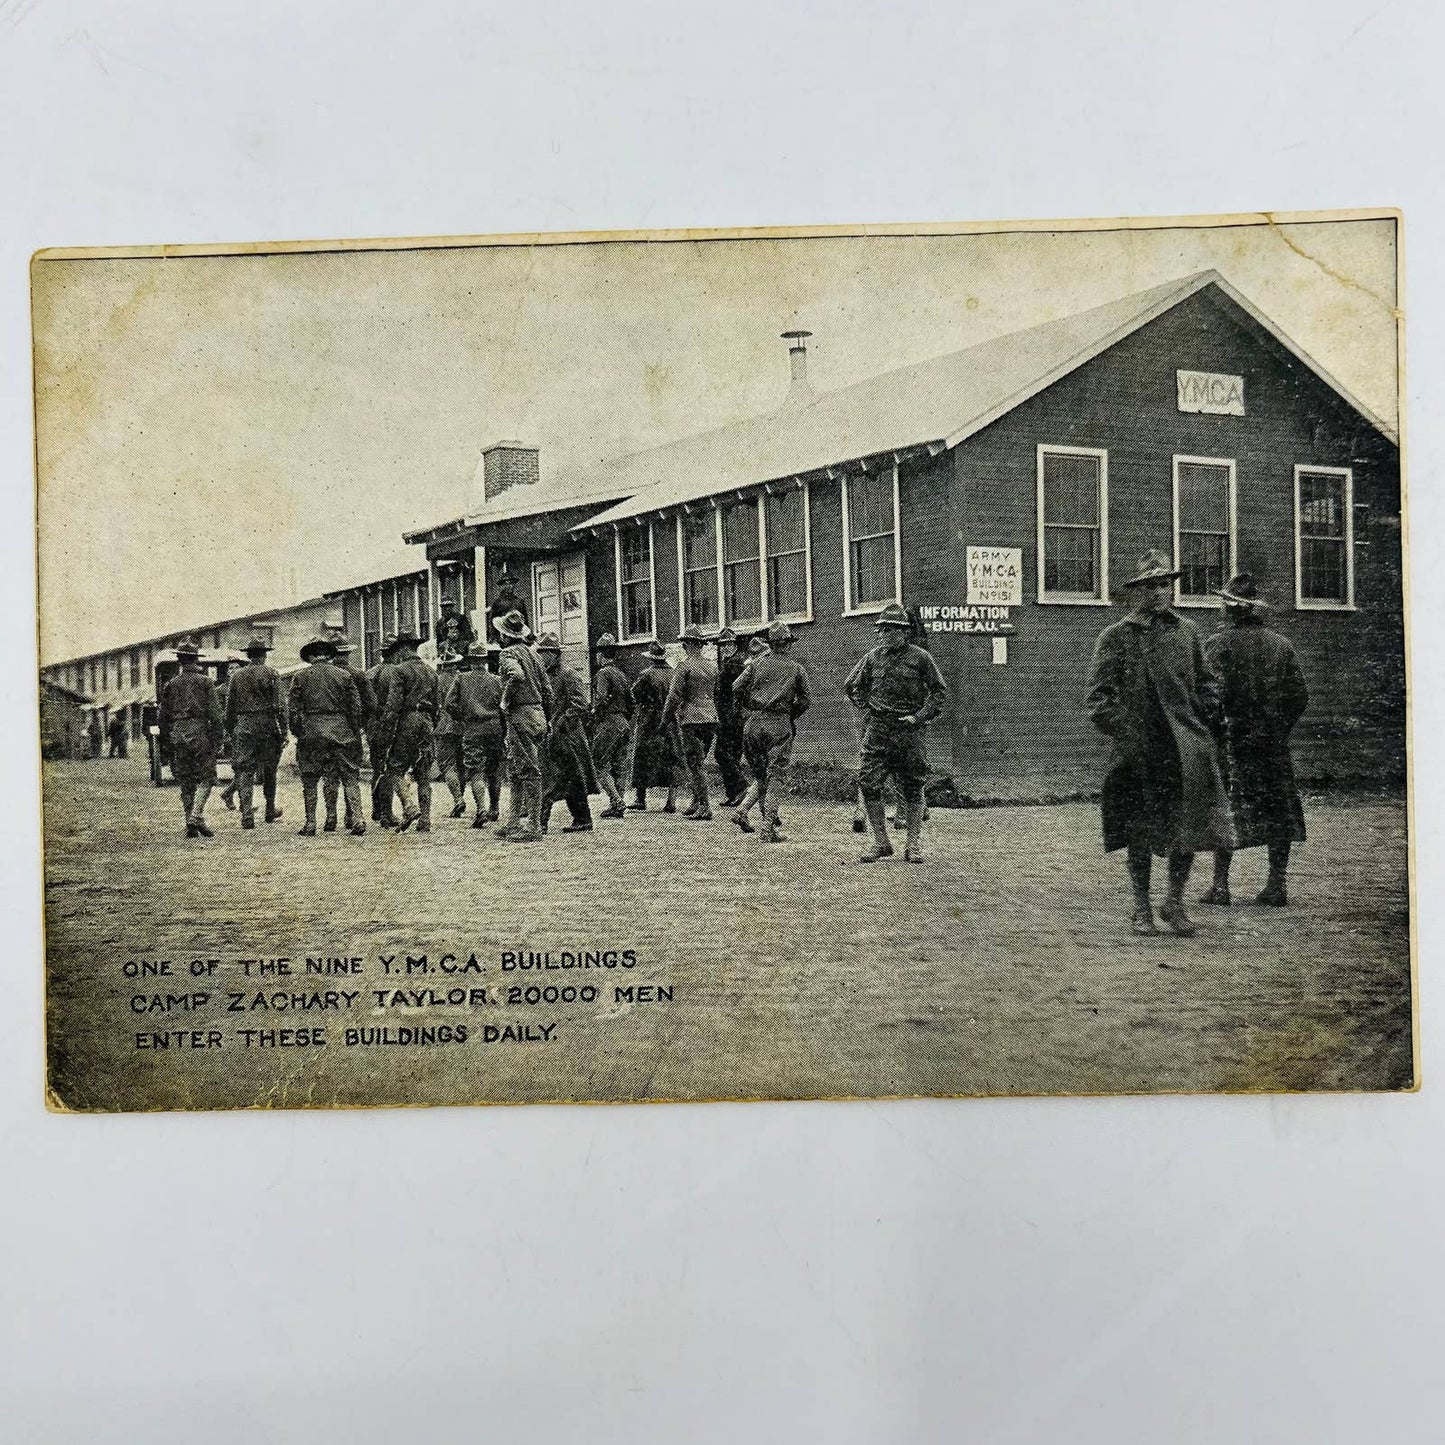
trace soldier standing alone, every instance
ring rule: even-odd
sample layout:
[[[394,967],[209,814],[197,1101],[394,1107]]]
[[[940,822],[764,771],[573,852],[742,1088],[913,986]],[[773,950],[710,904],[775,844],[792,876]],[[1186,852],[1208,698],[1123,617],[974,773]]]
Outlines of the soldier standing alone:
[[[1255,902],[1273,907],[1287,904],[1287,873],[1292,843],[1306,840],[1305,823],[1289,747],[1289,735],[1309,704],[1308,689],[1290,641],[1265,626],[1262,614],[1266,606],[1250,573],[1240,573],[1219,593],[1227,625],[1204,643],[1205,658],[1218,679],[1226,724],[1225,775],[1239,848],[1268,847],[1269,879]],[[1228,907],[1231,849],[1219,848],[1215,850],[1213,884],[1200,901]]]
[[[277,766],[287,733],[287,707],[281,677],[265,663],[271,646],[257,636],[246,645],[248,663],[232,673],[227,686],[224,723],[231,738],[231,757],[235,787],[239,793],[242,829],[255,827],[253,800],[255,783],[261,782],[267,823],[279,820],[282,815],[276,804]]]
[[[184,640],[174,648],[182,669],[162,689],[159,713],[159,729],[170,750],[173,771],[180,788],[188,838],[215,836],[204,820],[204,808],[216,779],[216,761],[224,736],[224,723],[215,683],[199,667],[200,646],[195,641]]]
[[[911,622],[901,605],[890,602],[876,620],[879,644],[862,658],[844,683],[844,690],[859,712],[861,727],[858,785],[875,843],[859,860],[868,864],[894,855],[887,833],[884,792],[889,777],[895,781],[906,807],[907,836],[905,861],[922,862],[920,844],[924,810],[923,785],[927,775],[924,728],[940,713],[947,698],[947,686],[930,652],[909,642]]]

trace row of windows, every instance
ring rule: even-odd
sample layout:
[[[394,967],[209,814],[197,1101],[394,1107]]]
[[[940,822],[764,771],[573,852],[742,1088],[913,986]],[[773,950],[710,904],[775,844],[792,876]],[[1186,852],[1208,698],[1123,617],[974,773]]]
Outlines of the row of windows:
[[[1043,603],[1106,603],[1109,599],[1108,556],[1108,456],[1105,450],[1043,444],[1038,447],[1038,600]],[[1174,595],[1180,605],[1211,605],[1237,565],[1236,462],[1232,459],[1175,455],[1172,464],[1174,565],[1181,570]],[[1352,475],[1350,468],[1298,465],[1294,469],[1295,606],[1304,609],[1348,609],[1354,606],[1353,510]]]
[[[809,488],[805,485],[706,506],[674,520],[680,614],[684,626],[751,628],[773,621],[804,622],[812,617],[812,566]],[[848,614],[879,611],[887,602],[899,600],[899,540],[897,468],[849,476],[843,483],[843,560],[846,607]],[[656,629],[656,590],[653,552],[654,524],[646,521],[617,531],[615,545],[618,614],[622,641],[651,641]]]
[[[363,635],[363,665],[369,667],[380,660],[380,652],[385,633],[394,633],[404,628],[415,630],[420,640],[424,642],[429,638],[428,594],[426,581],[421,579],[388,582],[368,590],[362,595],[361,608]],[[461,570],[454,568],[441,572],[443,594],[447,595],[447,579]]]

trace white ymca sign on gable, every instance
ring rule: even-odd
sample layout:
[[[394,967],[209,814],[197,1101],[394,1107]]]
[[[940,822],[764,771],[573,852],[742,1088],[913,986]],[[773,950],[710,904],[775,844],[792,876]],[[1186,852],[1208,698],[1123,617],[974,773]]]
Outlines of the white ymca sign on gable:
[[[1177,382],[1177,404],[1179,412],[1241,416],[1245,415],[1244,384],[1242,376],[1178,370],[1176,374]]]

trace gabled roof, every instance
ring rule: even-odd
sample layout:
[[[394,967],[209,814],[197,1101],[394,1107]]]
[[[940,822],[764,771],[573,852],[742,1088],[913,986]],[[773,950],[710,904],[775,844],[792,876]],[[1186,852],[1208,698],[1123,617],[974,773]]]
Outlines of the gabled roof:
[[[955,446],[1197,292],[1215,285],[1393,443],[1397,433],[1345,389],[1212,268],[1061,319],[990,339],[972,347],[906,367],[686,439],[627,456],[591,469],[584,492],[575,489],[543,506],[577,505],[588,499],[624,498],[580,525],[588,527],[629,518],[731,490],[820,471],[861,458],[926,444]]]

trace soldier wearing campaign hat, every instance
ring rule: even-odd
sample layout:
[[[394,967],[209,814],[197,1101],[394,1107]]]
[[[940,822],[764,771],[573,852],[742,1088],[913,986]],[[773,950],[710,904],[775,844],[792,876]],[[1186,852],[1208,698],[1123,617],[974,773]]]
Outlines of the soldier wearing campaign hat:
[[[790,767],[797,721],[811,706],[811,691],[806,671],[789,655],[794,637],[786,623],[776,622],[768,630],[766,646],[743,671],[734,684],[734,694],[747,714],[744,729],[745,756],[754,778],[737,809],[732,814],[732,820],[745,832],[754,832],[748,815],[755,804],[762,814],[761,840],[766,843],[786,841],[778,827],[777,791],[781,776]]]
[[[443,705],[444,719],[449,719],[458,731],[461,754],[461,778],[471,791],[475,809],[472,827],[478,829],[498,819],[500,811],[500,780],[504,754],[504,729],[501,707],[503,685],[495,669],[500,649],[496,643],[473,642],[468,651],[468,666],[455,677]]]
[[[390,743],[384,724],[385,706],[394,669],[393,663],[396,639],[395,633],[388,633],[383,637],[379,658],[365,673],[371,696],[371,709],[366,730],[367,747],[371,771],[371,820],[386,828],[394,828],[397,824],[392,805],[392,796],[386,780],[386,764]]]
[[[362,707],[362,728],[358,729],[352,749],[352,760],[359,776],[365,757],[364,735],[374,713],[375,701],[370,681],[363,670],[355,666],[352,659],[357,647],[345,633],[333,637],[334,660],[337,666],[350,673],[356,684]],[[328,778],[324,784],[324,794],[328,819],[335,815],[337,782]],[[357,820],[352,811],[351,801],[347,799],[344,826],[350,829]]]
[[[542,777],[540,755],[553,705],[552,690],[542,665],[527,643],[528,622],[519,610],[500,616],[495,623],[502,647],[497,671],[503,685],[501,708],[506,730],[506,760],[509,789],[508,818],[495,834],[507,842],[535,842],[541,838]]]
[[[563,832],[591,831],[594,825],[590,810],[589,793],[602,791],[596,775],[586,729],[588,706],[582,677],[563,661],[559,638],[548,631],[538,639],[534,649],[543,666],[554,700],[543,758],[544,781],[540,822],[541,832],[547,833],[551,809],[556,801],[565,801],[572,819]]]
[[[681,763],[680,742],[674,728],[662,720],[674,672],[662,644],[655,639],[643,653],[648,665],[633,683],[631,692],[634,709],[634,725],[632,759],[632,783],[635,800],[627,806],[630,811],[645,811],[647,806],[646,796],[649,785],[666,785],[667,794],[663,812],[676,812],[676,789]]]
[[[299,657],[309,666],[292,679],[289,697],[290,727],[297,740],[296,756],[303,786],[305,817],[299,836],[315,837],[318,791],[324,783],[327,806],[325,832],[335,832],[337,792],[344,792],[352,835],[361,836],[367,831],[361,810],[355,746],[362,727],[362,705],[354,673],[335,664],[335,646],[330,638],[316,636],[302,646]]]
[[[255,636],[245,647],[249,662],[231,674],[227,686],[224,713],[226,729],[231,739],[231,756],[234,784],[240,800],[241,828],[250,830],[255,826],[253,800],[255,783],[261,782],[266,823],[280,820],[282,811],[276,806],[277,768],[288,730],[286,695],[282,679],[265,661],[272,647],[263,639]]]
[[[930,652],[909,642],[913,622],[900,604],[890,602],[876,618],[878,644],[855,665],[843,688],[859,713],[860,733],[859,789],[874,837],[873,846],[859,858],[863,864],[891,857],[894,851],[887,834],[884,791],[889,778],[895,782],[905,803],[907,826],[906,861],[922,862],[920,846],[924,810],[923,787],[927,772],[924,730],[928,722],[939,715],[947,699],[947,686]]]
[[[1155,854],[1169,858],[1168,895],[1158,914],[1174,933],[1187,937],[1196,931],[1184,908],[1183,897],[1196,850],[1232,847],[1234,840],[1213,730],[1223,728],[1218,688],[1195,628],[1172,607],[1174,581],[1180,574],[1164,553],[1153,549],[1141,556],[1136,573],[1122,587],[1127,616],[1105,629],[1096,642],[1085,705],[1094,724],[1114,741],[1113,753],[1100,797],[1105,850],[1126,849],[1134,901],[1132,931],[1146,936],[1158,933],[1150,897],[1151,860]]]
[[[188,838],[215,836],[204,820],[204,809],[216,779],[216,761],[224,736],[224,721],[219,697],[213,680],[199,667],[200,647],[193,639],[185,639],[174,647],[181,670],[165,684],[160,698],[158,723],[161,737],[170,751],[173,772],[179,785]]]
[[[684,763],[691,782],[692,798],[684,816],[695,821],[707,821],[712,819],[708,786],[704,765],[716,733],[718,718],[715,700],[717,669],[703,654],[707,638],[698,624],[690,624],[679,636],[685,655],[674,671],[662,713],[663,726],[675,727],[681,742]]]
[[[1205,642],[1204,655],[1219,684],[1225,725],[1222,759],[1238,848],[1267,847],[1269,878],[1255,902],[1280,907],[1287,903],[1287,875],[1292,843],[1306,841],[1305,822],[1290,751],[1290,734],[1309,704],[1309,691],[1291,643],[1264,623],[1268,606],[1251,574],[1239,573],[1219,592],[1225,625]],[[1218,847],[1214,854],[1214,879],[1200,901],[1225,907],[1230,904],[1229,875],[1233,850]]]
[[[467,656],[448,655],[438,659],[436,670],[440,711],[433,733],[436,773],[445,784],[452,798],[451,818],[456,819],[464,817],[466,801],[465,775],[462,757],[462,733],[457,719],[448,709],[448,699],[471,664]]]
[[[435,758],[434,729],[440,711],[437,675],[416,653],[420,638],[412,628],[400,628],[395,636],[393,672],[388,681],[382,726],[388,740],[386,787],[402,802],[403,814],[396,827],[400,833],[415,825],[418,833],[431,832],[431,776]]]
[[[733,628],[723,627],[715,639],[718,672],[715,687],[715,705],[718,717],[718,726],[714,750],[714,757],[722,778],[725,806],[732,808],[739,804],[747,785],[742,770],[743,738],[743,717],[733,691],[733,685],[745,666],[746,659]]]
[[[592,726],[591,749],[599,782],[609,801],[609,806],[597,816],[604,819],[624,819],[626,812],[621,787],[625,774],[631,733],[633,704],[630,684],[616,661],[617,643],[613,634],[603,633],[593,646],[597,664],[592,677]]]

